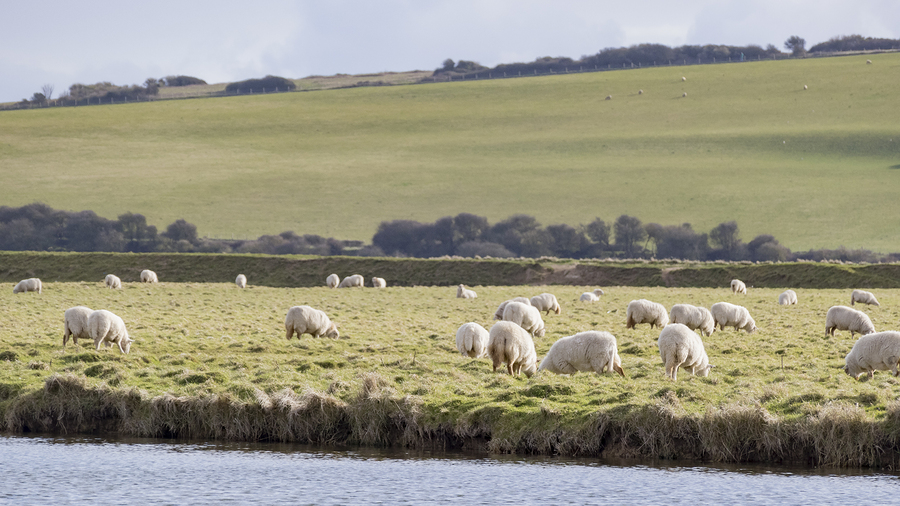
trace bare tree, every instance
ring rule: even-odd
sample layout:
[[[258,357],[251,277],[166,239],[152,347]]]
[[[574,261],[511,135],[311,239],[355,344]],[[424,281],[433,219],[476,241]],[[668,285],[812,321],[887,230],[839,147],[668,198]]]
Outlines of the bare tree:
[[[54,91],[54,85],[50,84],[44,84],[41,89],[42,93],[47,101],[52,99],[52,95]]]

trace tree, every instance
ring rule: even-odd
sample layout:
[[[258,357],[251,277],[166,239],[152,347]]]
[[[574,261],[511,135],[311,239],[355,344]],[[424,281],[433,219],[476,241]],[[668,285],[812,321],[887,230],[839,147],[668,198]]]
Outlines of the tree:
[[[616,221],[614,226],[615,234],[615,243],[618,248],[624,252],[627,257],[634,258],[638,256],[639,250],[639,243],[647,238],[647,233],[638,218],[622,214]]]
[[[184,240],[192,244],[197,243],[197,231],[196,226],[187,222],[183,219],[179,219],[168,226],[166,232],[160,235],[162,235],[176,242],[182,240]]]
[[[585,226],[585,232],[588,238],[596,244],[601,246],[602,249],[607,249],[609,245],[610,230],[610,226],[601,219],[596,217],[592,222]]]
[[[449,58],[445,60],[444,60],[442,64],[442,68],[444,71],[448,71],[453,70],[455,64],[454,60],[453,60]]]
[[[806,53],[805,48],[806,40],[796,35],[793,35],[785,41],[784,46],[786,49],[791,50],[794,56],[801,56]]]
[[[46,100],[50,100],[52,99],[52,95],[54,91],[54,86],[51,84],[46,84],[42,86],[41,90],[43,95],[46,99]]]
[[[734,255],[739,248],[741,241],[738,236],[739,230],[736,221],[730,221],[721,223],[710,231],[709,238],[713,244],[718,246],[730,259],[735,260]]]
[[[553,244],[552,248],[556,256],[567,258],[579,258],[580,254],[586,245],[587,240],[582,231],[568,225],[562,224],[557,225],[551,225],[546,228],[547,233],[552,237]]]

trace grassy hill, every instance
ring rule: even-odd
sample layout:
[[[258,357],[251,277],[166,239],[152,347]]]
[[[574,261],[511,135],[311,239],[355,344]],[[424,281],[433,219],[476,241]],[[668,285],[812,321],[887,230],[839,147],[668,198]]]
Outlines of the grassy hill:
[[[899,252],[900,180],[900,101],[895,99],[900,53],[868,56],[663,68],[505,80],[349,89],[315,92],[0,113],[0,205],[17,206],[38,200],[68,210],[91,209],[108,218],[129,211],[145,214],[158,227],[182,217],[198,226],[200,234],[215,237],[250,237],[287,230],[368,241],[382,220],[409,219],[428,221],[463,211],[485,216],[493,223],[515,213],[533,214],[543,223],[585,224],[597,216],[609,221],[624,213],[662,224],[690,223],[703,232],[723,221],[738,220],[744,240],[769,232],[792,250],[841,246]]]

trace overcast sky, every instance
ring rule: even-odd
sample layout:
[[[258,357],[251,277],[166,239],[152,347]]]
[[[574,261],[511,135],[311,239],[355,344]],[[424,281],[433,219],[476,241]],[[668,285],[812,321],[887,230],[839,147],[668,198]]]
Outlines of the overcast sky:
[[[260,0],[205,0],[138,2],[104,1],[77,2],[54,0],[39,2],[0,0],[0,103],[29,98],[45,84],[55,85],[56,94],[73,84],[106,81],[121,85],[139,84],[149,77],[191,75],[215,84],[273,74],[290,78],[341,73],[351,74],[437,68],[445,58],[472,60],[488,66],[549,56],[582,57],[606,48],[653,42],[676,47],[683,44],[776,45],[779,49],[791,34],[805,38],[808,46],[839,35],[858,34],[875,37],[900,38],[900,0],[707,0],[675,2],[671,0],[592,1],[584,0],[531,1],[527,0],[322,0],[318,1]]]

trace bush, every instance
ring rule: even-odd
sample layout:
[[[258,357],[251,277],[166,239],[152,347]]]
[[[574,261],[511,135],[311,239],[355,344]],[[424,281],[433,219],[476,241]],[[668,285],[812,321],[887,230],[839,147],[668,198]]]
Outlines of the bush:
[[[195,77],[179,75],[180,76],[168,76],[160,80],[160,81],[164,82],[166,86],[178,87],[178,86],[201,85],[205,85],[208,83],[201,79]]]
[[[257,93],[281,91],[293,91],[296,87],[293,81],[281,77],[269,75],[261,79],[253,79],[227,84],[225,91],[228,93]]]

